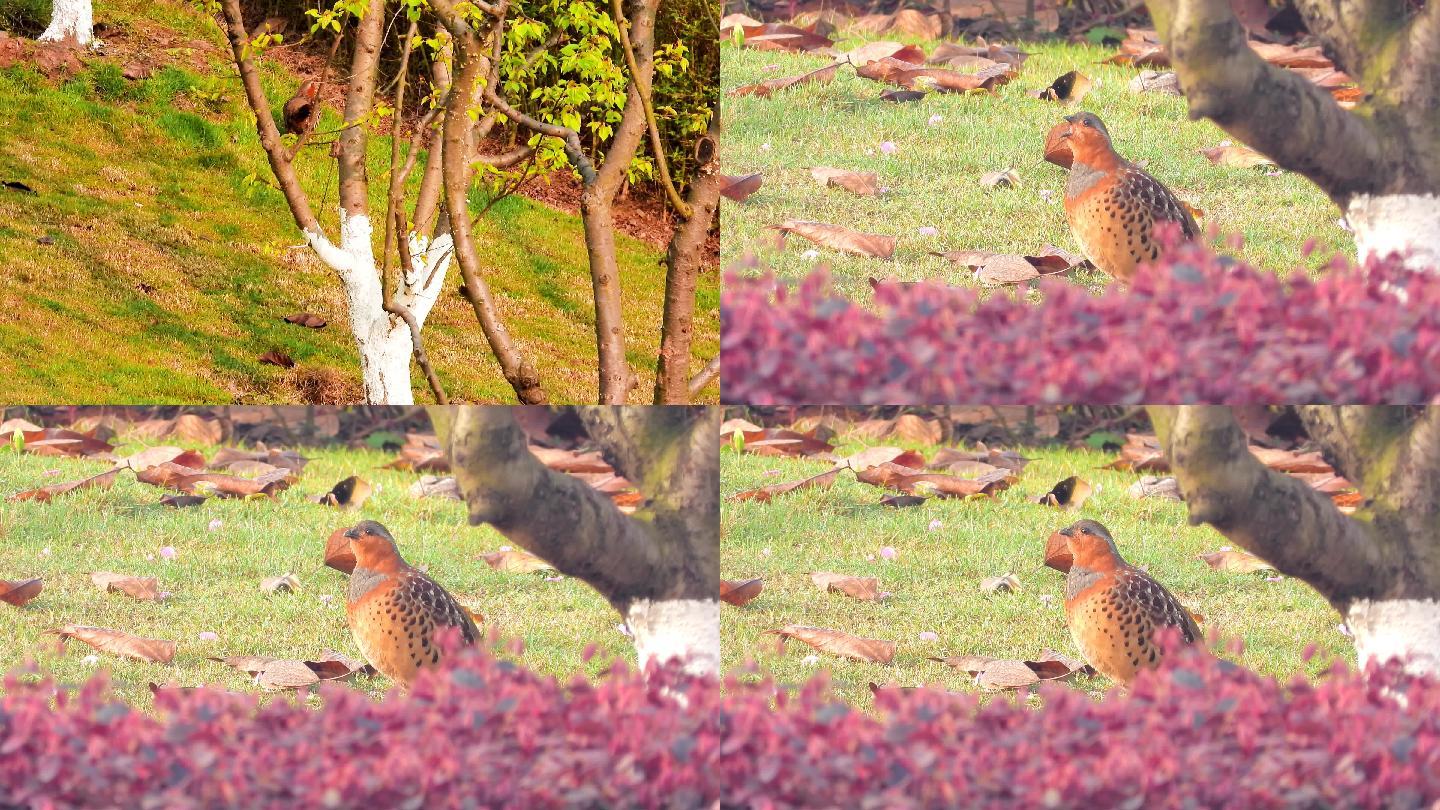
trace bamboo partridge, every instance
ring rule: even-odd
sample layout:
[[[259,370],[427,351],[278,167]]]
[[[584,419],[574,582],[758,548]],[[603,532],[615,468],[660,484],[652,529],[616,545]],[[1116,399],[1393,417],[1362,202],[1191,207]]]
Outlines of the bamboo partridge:
[[[1071,155],[1070,176],[1065,189],[1064,206],[1071,229],[1083,253],[1098,268],[1123,281],[1131,280],[1139,263],[1156,259],[1160,252],[1152,231],[1158,222],[1167,221],[1178,223],[1186,239],[1194,239],[1200,231],[1188,208],[1167,188],[1144,170],[1124,159],[1114,150],[1106,127],[1096,115],[1086,112],[1066,117],[1067,127],[1060,130],[1059,139],[1069,146]]]
[[[357,645],[365,659],[379,671],[402,685],[408,686],[421,668],[438,664],[442,654],[435,642],[436,631],[444,627],[458,627],[465,644],[478,641],[479,631],[469,613],[443,588],[423,572],[409,565],[400,557],[394,539],[384,526],[374,521],[364,521],[346,532],[355,558],[347,601],[347,618]]]
[[[312,80],[307,80],[302,84],[293,97],[286,102],[282,111],[282,119],[287,133],[306,134],[313,130],[319,116],[320,106],[318,102],[319,82]]]
[[[1200,629],[1187,609],[1166,589],[1146,573],[1124,562],[1109,531],[1097,521],[1081,520],[1062,530],[1073,559],[1066,580],[1065,613],[1072,636],[1085,661],[1111,679],[1128,686],[1140,669],[1155,667],[1164,654],[1152,637],[1159,627],[1176,626],[1187,645],[1201,639]]]

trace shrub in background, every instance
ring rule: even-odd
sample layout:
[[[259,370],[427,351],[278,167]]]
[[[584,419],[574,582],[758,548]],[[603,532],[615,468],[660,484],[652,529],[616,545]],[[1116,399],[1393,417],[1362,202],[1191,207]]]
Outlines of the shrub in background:
[[[1287,686],[1190,647],[1136,681],[1127,697],[1113,692],[1100,702],[1064,685],[1046,685],[1039,708],[1001,698],[980,706],[976,697],[929,690],[882,690],[876,699],[878,719],[836,700],[818,677],[794,693],[731,682],[722,720],[727,732],[720,765],[726,805],[764,810],[805,807],[905,810],[909,808],[1247,808],[1426,808],[1440,801],[1440,681],[1407,676],[1392,668],[1364,677],[1338,665],[1316,685],[1299,676]]]
[[[136,711],[114,698],[102,676],[56,693],[53,682],[9,676],[0,705],[0,806],[45,810],[76,807],[221,808],[373,807],[378,808],[682,808],[711,806],[721,795],[714,764],[720,742],[719,684],[666,670],[645,677],[620,667],[593,683],[579,676],[567,686],[486,653],[467,653],[418,680],[407,697],[393,694],[381,703],[345,687],[325,687],[319,709],[281,698],[259,707],[255,697],[214,690],[162,690],[156,697],[155,717]]]
[[[1440,272],[1409,272],[1397,261],[1376,262],[1359,269],[1338,262],[1317,282],[1297,274],[1287,280],[1218,255],[1197,244],[1174,246],[1126,292],[1112,286],[1102,297],[1061,279],[1042,280],[1043,301],[1037,305],[1004,293],[983,299],[979,291],[936,284],[883,285],[876,291],[874,311],[855,305],[832,291],[826,273],[816,272],[791,291],[770,279],[729,278],[723,301],[722,364],[725,400],[758,404],[830,403],[911,404],[940,402],[1129,404],[1190,402],[1239,403],[1268,402],[1415,403],[1440,399]]]
[[[0,31],[7,31],[15,35],[30,38],[36,37],[47,28],[50,20],[52,5],[52,0],[0,0]]]

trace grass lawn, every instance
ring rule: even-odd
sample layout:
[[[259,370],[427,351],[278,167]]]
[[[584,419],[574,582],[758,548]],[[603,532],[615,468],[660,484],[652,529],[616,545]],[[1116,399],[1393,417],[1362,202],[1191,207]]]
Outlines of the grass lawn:
[[[63,682],[75,682],[106,668],[126,701],[145,707],[152,705],[148,683],[213,684],[239,691],[259,691],[247,674],[206,658],[236,655],[313,658],[330,649],[359,658],[343,610],[348,577],[322,565],[324,542],[332,530],[369,518],[381,521],[394,533],[402,554],[485,618],[481,631],[498,630],[502,637],[524,639],[526,651],[521,660],[538,671],[565,679],[576,672],[597,674],[616,656],[634,662],[633,647],[617,628],[619,618],[605,600],[579,580],[546,581],[543,574],[501,573],[477,556],[507,544],[491,527],[469,527],[461,503],[437,498],[414,499],[406,492],[419,474],[378,468],[394,459],[393,454],[328,448],[301,450],[310,460],[298,482],[274,500],[210,500],[195,508],[173,509],[157,505],[165,490],[139,483],[125,472],[109,491],[81,490],[58,496],[50,503],[0,501],[0,579],[44,578],[44,592],[23,608],[0,603],[0,668],[7,672],[36,656]],[[102,626],[179,643],[172,664],[145,663],[98,652],[75,640],[55,658],[55,638],[46,632],[68,623]],[[106,462],[18,455],[0,450],[0,496],[105,471]],[[157,577],[170,598],[150,603],[96,589],[89,574],[98,570]],[[375,493],[358,513],[307,502],[351,474],[373,483]],[[272,595],[258,589],[262,578],[293,572],[302,584],[297,593]],[[353,685],[377,696],[392,685],[387,678],[358,676]],[[120,445],[116,455],[131,453],[142,446],[131,441]],[[587,663],[581,655],[592,641],[600,652]],[[164,560],[158,551],[166,545],[175,548],[174,559]],[[200,641],[202,631],[218,634],[218,640]],[[209,458],[216,448],[200,447]]]
[[[0,256],[7,257],[0,285],[0,395],[12,402],[185,403],[359,401],[359,360],[348,327],[344,292],[335,274],[310,253],[272,179],[219,27],[179,0],[154,3],[119,0],[97,8],[98,19],[116,28],[111,40],[142,48],[159,69],[148,80],[124,80],[115,61],[93,59],[81,75],[64,83],[49,81],[23,65],[0,71],[0,180],[22,182],[39,192],[35,197],[0,188]],[[553,402],[594,402],[597,388],[593,302],[581,220],[519,196],[500,201],[476,228],[480,259],[512,337],[535,363]],[[426,347],[451,399],[463,402],[514,400],[467,301],[458,293],[458,267],[425,326]],[[663,250],[617,233],[630,361],[645,392],[652,388],[664,294]],[[296,167],[326,231],[336,238],[335,163],[323,145],[305,150]],[[702,279],[696,307],[694,370],[718,353],[718,281],[713,274]],[[371,210],[382,211],[389,166],[389,137],[370,140]],[[266,86],[278,106],[299,84],[273,62],[264,62]],[[281,320],[300,310],[319,313],[331,323],[322,330],[307,330]],[[278,348],[298,363],[294,370],[262,365],[259,356]],[[417,368],[412,379],[417,398],[428,401],[430,392]],[[341,119],[329,108],[316,131],[336,130]],[[479,191],[471,196],[477,214],[486,197]],[[718,383],[702,394],[717,401]]]
[[[938,279],[956,285],[974,284],[973,271],[928,253],[958,250],[1034,253],[1047,243],[1078,253],[1061,206],[1067,171],[1042,159],[1042,144],[1049,129],[1066,115],[1083,108],[1103,118],[1121,155],[1145,163],[1151,173],[1205,213],[1200,226],[1246,237],[1239,257],[1279,273],[1302,265],[1314,271],[1338,251],[1354,257],[1353,241],[1337,224],[1340,212],[1315,186],[1298,175],[1267,176],[1262,169],[1217,168],[1196,150],[1217,145],[1229,136],[1210,122],[1189,120],[1183,98],[1131,91],[1127,85],[1138,69],[1097,64],[1116,49],[1064,44],[1025,43],[1029,56],[1018,76],[994,95],[931,94],[916,102],[896,104],[878,100],[889,86],[858,77],[843,65],[832,84],[792,86],[767,98],[727,95],[738,86],[810,71],[830,63],[829,57],[748,49],[722,44],[722,82],[727,174],[764,173],[763,187],[745,202],[722,201],[722,268],[753,251],[781,278],[798,279],[822,263],[829,266],[838,289],[855,300],[870,300],[869,277],[907,280]],[[791,235],[783,252],[776,252],[772,227],[790,218],[825,222],[900,238],[893,261],[849,256]],[[878,173],[886,194],[870,198],[816,185],[807,170],[814,165]],[[1077,108],[1027,97],[1069,70],[1080,70],[1096,83]],[[977,182],[983,173],[1008,169],[1017,171],[1023,184],[1017,189],[986,190]],[[1097,270],[1077,274],[1076,281],[1099,290],[1108,278]],[[835,49],[848,50],[868,40],[906,37],[840,38]],[[1301,256],[1301,247],[1313,237],[1319,247],[1308,259]],[[894,142],[894,154],[882,153],[881,143]],[[932,52],[938,43],[911,39]]]
[[[1195,612],[1206,617],[1201,629],[1245,641],[1242,663],[1262,673],[1283,678],[1300,671],[1316,675],[1334,655],[1353,660],[1353,645],[1336,629],[1341,619],[1316,592],[1294,578],[1269,583],[1261,573],[1242,575],[1214,571],[1195,556],[1227,544],[1212,528],[1188,526],[1184,504],[1154,499],[1133,500],[1126,491],[1140,474],[1097,469],[1115,458],[1114,454],[1049,447],[1019,448],[1031,460],[1016,484],[993,500],[931,500],[919,506],[892,510],[877,504],[886,491],[859,482],[845,472],[829,490],[802,490],[778,496],[770,503],[727,500],[737,492],[806,477],[829,469],[829,462],[738,454],[728,447],[722,450],[722,578],[764,578],[764,592],[745,607],[723,607],[723,665],[728,672],[754,659],[782,682],[799,682],[826,668],[838,692],[850,701],[870,706],[869,682],[908,685],[938,684],[949,690],[975,691],[972,677],[927,658],[971,654],[1023,659],[1038,656],[1046,647],[1077,657],[1063,614],[1063,574],[1042,565],[1046,537],[1081,517],[1095,519],[1109,527],[1127,561],[1144,567]],[[793,640],[777,655],[776,637],[765,633],[791,623],[819,626],[899,643],[891,665],[861,663],[818,652],[819,663],[805,661],[812,648]],[[876,577],[891,596],[880,602],[864,602],[816,589],[807,575],[815,570]],[[1069,475],[1080,475],[1098,490],[1077,513],[1029,502]],[[979,589],[981,579],[1009,573],[1020,578],[1018,593],[989,595]],[[1076,676],[1075,686],[1097,695],[1112,685],[1104,676]],[[1303,663],[1302,652],[1314,642],[1320,654]],[[841,444],[836,456],[863,448],[852,441]],[[888,561],[878,552],[888,545],[896,550]],[[939,640],[920,641],[921,632],[934,632]]]

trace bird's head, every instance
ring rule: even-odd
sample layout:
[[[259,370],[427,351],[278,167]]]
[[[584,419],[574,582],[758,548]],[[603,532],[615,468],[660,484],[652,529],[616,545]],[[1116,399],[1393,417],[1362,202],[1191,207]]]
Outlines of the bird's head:
[[[312,101],[317,98],[320,87],[320,83],[316,80],[306,80],[301,86],[297,94],[303,96]]]
[[[1065,537],[1074,562],[1073,567],[1089,570],[1105,570],[1123,563],[1114,540],[1107,528],[1095,520],[1081,520],[1061,530],[1060,534]]]
[[[350,546],[356,560],[356,567],[379,571],[386,571],[404,563],[399,556],[394,538],[383,525],[375,521],[366,520],[361,522],[345,532],[344,536],[350,541]]]
[[[1059,139],[1068,144],[1074,157],[1074,162],[1092,166],[1099,164],[1097,157],[1112,153],[1113,149],[1108,131],[1098,116],[1089,112],[1081,112],[1066,117],[1067,126],[1060,132]]]

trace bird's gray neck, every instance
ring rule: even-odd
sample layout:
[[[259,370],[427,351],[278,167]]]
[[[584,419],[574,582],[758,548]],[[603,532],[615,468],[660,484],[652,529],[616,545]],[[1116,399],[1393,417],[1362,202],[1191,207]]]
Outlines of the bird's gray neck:
[[[1078,196],[1087,191],[1103,178],[1103,172],[1076,160],[1072,162],[1070,174],[1065,191],[1065,197],[1070,198]]]
[[[1075,598],[1088,587],[1094,584],[1101,577],[1101,573],[1092,569],[1083,568],[1073,564],[1066,577],[1066,592],[1065,597],[1067,601]]]
[[[357,600],[382,583],[385,575],[371,569],[361,567],[357,565],[353,570],[351,574],[348,599],[352,601]]]

